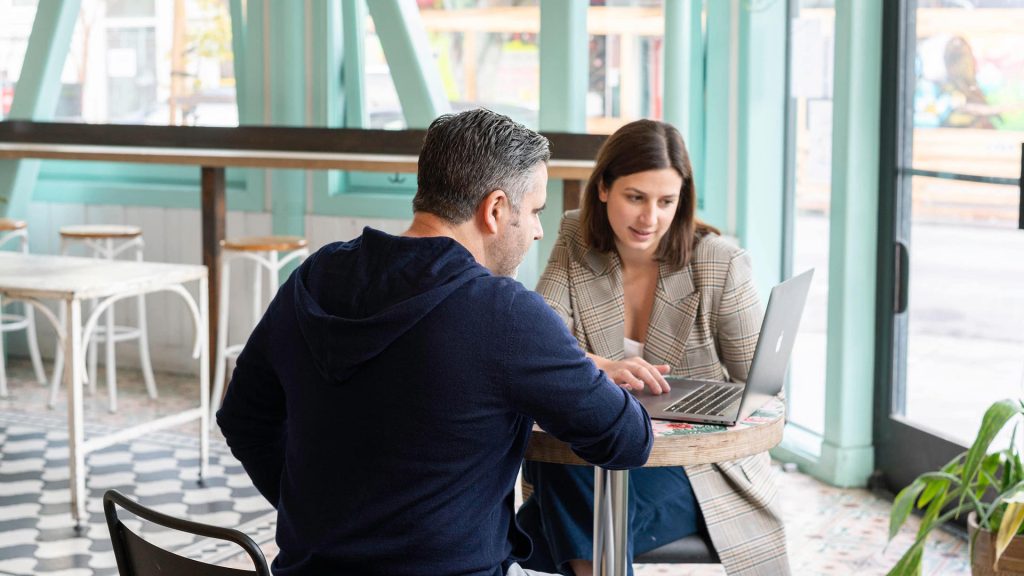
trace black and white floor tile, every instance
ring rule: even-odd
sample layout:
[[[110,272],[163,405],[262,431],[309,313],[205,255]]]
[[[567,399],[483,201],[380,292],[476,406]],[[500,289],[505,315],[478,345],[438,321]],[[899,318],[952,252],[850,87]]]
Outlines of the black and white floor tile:
[[[0,412],[0,574],[21,575],[82,576],[117,574],[102,507],[102,494],[111,487],[161,512],[209,524],[236,527],[262,543],[273,540],[275,512],[252,485],[240,464],[230,455],[221,441],[211,445],[209,473],[202,487],[198,483],[198,439],[184,434],[159,433],[128,443],[110,446],[87,456],[88,522],[81,533],[76,533],[71,519],[66,421],[59,417]],[[194,537],[145,523],[120,510],[124,523],[153,543],[192,558],[217,563],[239,552],[233,545],[212,545],[210,540],[195,541]],[[86,436],[107,432],[102,426],[86,426]]]

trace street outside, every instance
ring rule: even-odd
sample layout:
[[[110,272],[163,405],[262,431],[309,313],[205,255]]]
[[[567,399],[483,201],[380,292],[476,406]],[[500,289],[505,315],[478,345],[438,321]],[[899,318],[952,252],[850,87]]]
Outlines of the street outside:
[[[922,427],[967,445],[974,437],[985,409],[998,398],[1024,398],[1024,231],[1008,228],[934,223],[914,225],[910,244],[911,266],[907,376],[907,418]],[[823,214],[798,215],[794,273],[814,266],[817,270],[792,361],[789,393],[790,421],[820,433],[823,429],[827,302],[828,222]]]

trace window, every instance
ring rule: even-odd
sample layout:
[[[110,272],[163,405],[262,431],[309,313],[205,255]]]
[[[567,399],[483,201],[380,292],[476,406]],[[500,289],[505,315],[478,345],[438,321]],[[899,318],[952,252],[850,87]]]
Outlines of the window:
[[[3,14],[3,23],[0,27],[0,119],[6,118],[10,113],[17,82],[20,76],[29,37],[36,12],[37,0],[0,0],[0,14]]]
[[[55,119],[74,122],[226,126],[238,125],[228,0],[83,0],[67,60],[61,77],[62,87]]]
[[[540,97],[540,9],[538,0],[498,0],[487,2],[476,0],[447,3],[419,0],[420,13],[447,96],[454,111],[483,106],[505,114],[532,128],[537,128]],[[661,76],[664,21],[661,0],[628,0],[613,2],[593,0],[588,13],[588,28],[590,33],[587,101],[587,131],[591,133],[610,133],[623,124],[642,117],[661,118]],[[366,96],[371,128],[405,128],[401,106],[371,19],[367,26],[366,59]]]
[[[794,274],[813,267],[816,271],[793,353],[787,396],[789,421],[819,435],[824,433],[828,289],[830,208],[831,190],[832,101],[835,10],[833,1],[794,0],[793,18],[791,22],[790,103],[794,152],[793,180],[794,196],[792,269]]]

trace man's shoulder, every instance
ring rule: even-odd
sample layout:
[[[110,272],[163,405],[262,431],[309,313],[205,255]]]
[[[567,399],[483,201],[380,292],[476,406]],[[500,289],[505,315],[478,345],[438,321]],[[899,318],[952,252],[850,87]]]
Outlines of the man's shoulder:
[[[494,313],[503,315],[508,314],[520,316],[525,315],[530,316],[541,313],[551,312],[550,308],[539,294],[529,289],[513,278],[501,276],[485,275],[471,280],[459,289],[464,293],[455,301],[462,302],[461,306],[476,310],[481,316],[481,321],[489,310]]]

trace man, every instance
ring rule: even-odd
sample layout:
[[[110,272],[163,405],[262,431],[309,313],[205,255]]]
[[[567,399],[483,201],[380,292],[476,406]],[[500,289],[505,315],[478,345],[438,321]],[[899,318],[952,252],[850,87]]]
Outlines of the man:
[[[328,245],[314,254],[285,282],[241,353],[217,420],[233,453],[241,461],[257,488],[278,510],[276,574],[484,575],[523,574],[516,561],[530,555],[530,542],[514,523],[513,486],[534,420],[591,463],[609,468],[640,467],[646,460],[653,440],[648,417],[640,405],[589,362],[561,321],[539,296],[510,279],[532,241],[543,237],[539,217],[546,201],[548,140],[492,111],[475,110],[437,118],[428,129],[420,156],[413,223],[401,237],[366,228],[359,239]]]

